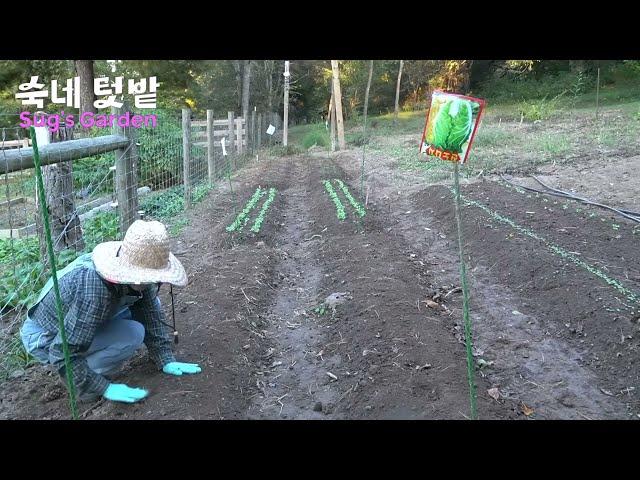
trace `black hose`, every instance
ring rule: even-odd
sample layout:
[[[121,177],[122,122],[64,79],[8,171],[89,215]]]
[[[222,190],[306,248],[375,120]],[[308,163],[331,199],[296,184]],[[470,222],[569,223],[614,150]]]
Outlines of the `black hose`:
[[[546,185],[534,176],[531,176],[539,183],[552,191],[544,191],[516,184],[507,180],[502,174],[501,178],[506,182],[513,186],[538,193],[547,194],[576,200],[586,204],[592,205],[607,209],[627,218],[637,223],[640,223],[640,214],[635,212],[627,213],[629,211],[618,209],[582,198],[560,190],[554,189]]]

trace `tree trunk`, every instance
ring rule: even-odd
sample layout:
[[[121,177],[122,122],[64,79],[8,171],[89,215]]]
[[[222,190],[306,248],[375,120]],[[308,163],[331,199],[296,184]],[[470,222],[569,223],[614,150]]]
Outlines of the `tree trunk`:
[[[331,94],[329,106],[329,115],[330,128],[331,150],[333,153],[336,149],[336,142],[335,113],[334,95],[333,84],[333,79],[331,82]]]
[[[364,108],[364,113],[363,111],[365,125],[367,124],[366,123],[368,108],[370,88],[372,79],[373,69],[373,60],[370,60],[369,69],[368,80],[365,93]]]
[[[403,60],[400,60],[399,70],[398,74],[396,90],[395,102],[394,117],[394,124],[398,124],[397,123],[399,108],[399,97],[401,80],[403,65]]]
[[[251,73],[252,61],[245,59],[243,67],[242,96],[242,117],[246,119],[248,118],[249,105],[250,101],[250,89]]]
[[[97,111],[94,105],[95,98],[94,91],[94,75],[93,60],[74,60],[74,65],[76,73],[80,80],[80,112],[91,112],[95,114]]]
[[[273,61],[267,60],[264,63],[265,74],[267,94],[267,111],[270,115],[273,110]]]
[[[470,92],[471,70],[472,65],[474,60],[464,60],[461,66],[461,70],[460,74],[461,80],[460,79],[461,85],[461,89],[462,93],[466,95]]]
[[[233,60],[232,63],[235,71],[236,77],[236,94],[237,102],[236,104],[238,109],[240,110],[242,106],[242,77],[241,72],[242,68],[239,60]]]
[[[339,148],[342,150],[346,149],[344,130],[342,106],[342,99],[339,76],[339,68],[337,60],[331,60],[333,80],[333,84],[334,100],[336,116],[336,122]]]
[[[69,248],[78,251],[83,250],[85,246],[80,223],[75,206],[73,183],[72,160],[42,167],[42,173],[51,230],[52,241],[55,253]],[[41,214],[38,214],[36,223],[40,242],[41,258],[48,264],[48,256]],[[62,125],[56,134],[51,134],[51,143],[55,143],[73,139],[73,130]]]
[[[289,61],[285,61],[285,77],[284,96],[283,107],[284,111],[283,118],[283,146],[287,148],[288,142],[288,133],[289,93],[289,74],[290,76],[289,68]]]

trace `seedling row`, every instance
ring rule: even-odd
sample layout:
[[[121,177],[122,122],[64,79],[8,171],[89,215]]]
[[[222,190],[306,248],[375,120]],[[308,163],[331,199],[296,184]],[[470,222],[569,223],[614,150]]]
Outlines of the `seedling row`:
[[[262,198],[266,196],[267,197],[263,203],[250,229],[251,232],[258,233],[270,206],[273,202],[277,193],[276,189],[272,187],[267,190],[258,186],[255,191],[242,210],[236,217],[232,224],[226,227],[227,232],[241,232],[251,218],[251,215]]]
[[[333,184],[328,180],[324,180],[323,184],[327,193],[334,204],[336,209],[336,216],[341,221],[345,220],[347,216],[345,206],[337,191],[341,191],[348,204],[350,204],[353,210],[357,216],[362,217],[367,213],[363,205],[354,198],[349,189],[340,179],[333,179]],[[338,189],[334,188],[334,184]]]

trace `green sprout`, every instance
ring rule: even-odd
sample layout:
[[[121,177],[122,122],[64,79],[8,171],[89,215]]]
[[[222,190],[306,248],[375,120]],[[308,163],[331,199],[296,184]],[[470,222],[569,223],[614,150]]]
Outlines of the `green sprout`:
[[[267,198],[264,203],[260,211],[258,216],[254,222],[253,226],[251,228],[251,232],[258,233],[260,229],[267,211],[270,205],[273,201],[276,195],[277,190],[273,187],[269,189],[269,193]]]
[[[364,216],[366,212],[365,208],[358,202],[353,197],[347,187],[342,181],[338,179],[334,179],[334,180],[342,191],[345,196],[360,217]]]
[[[335,205],[336,209],[336,214],[339,220],[344,220],[346,217],[345,209],[336,192],[330,182],[324,179],[323,183],[331,199]]]
[[[260,199],[267,192],[259,187],[258,186],[256,190],[244,208],[237,216],[233,223],[226,228],[227,232],[241,231],[244,225],[248,222],[249,218],[248,216]]]

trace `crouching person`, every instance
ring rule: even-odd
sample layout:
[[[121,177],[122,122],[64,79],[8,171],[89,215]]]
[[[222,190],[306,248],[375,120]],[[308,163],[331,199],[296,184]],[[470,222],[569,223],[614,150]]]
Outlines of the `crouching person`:
[[[165,227],[161,222],[136,220],[128,229],[122,241],[102,243],[96,246],[92,253],[81,256],[58,273],[58,278],[73,381],[80,401],[92,401],[102,396],[111,401],[133,403],[147,396],[149,391],[111,382],[106,377],[116,374],[144,342],[151,359],[163,373],[172,375],[193,374],[202,371],[197,364],[177,362],[170,347],[172,343],[164,323],[165,317],[157,294],[162,283],[184,286],[188,283],[184,267],[169,250],[168,237]],[[21,331],[21,338],[26,350],[40,362],[53,364],[63,379],[66,375],[63,349],[52,279],[49,279],[36,301],[29,309]]]

